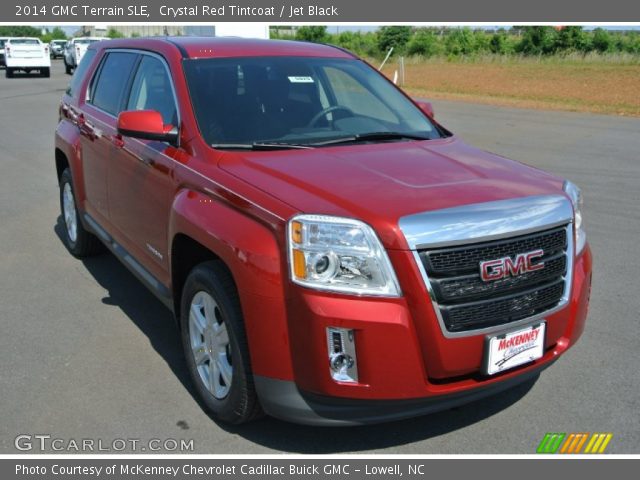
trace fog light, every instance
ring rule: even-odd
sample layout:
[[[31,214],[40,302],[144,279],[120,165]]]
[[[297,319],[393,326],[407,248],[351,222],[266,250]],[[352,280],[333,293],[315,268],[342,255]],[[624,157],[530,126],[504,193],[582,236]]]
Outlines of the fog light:
[[[327,328],[328,352],[331,378],[338,382],[345,382],[358,383],[357,363],[354,334],[354,330],[334,327]]]

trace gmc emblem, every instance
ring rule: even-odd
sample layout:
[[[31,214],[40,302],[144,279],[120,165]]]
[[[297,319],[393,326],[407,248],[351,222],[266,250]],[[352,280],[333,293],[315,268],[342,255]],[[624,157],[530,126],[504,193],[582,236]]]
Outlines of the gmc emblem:
[[[513,259],[510,257],[506,257],[494,260],[485,261],[480,263],[480,271],[481,279],[485,282],[498,280],[510,276],[514,277],[525,273],[540,270],[544,268],[544,262],[533,263],[533,261],[543,256],[544,252],[541,248],[527,253],[519,254]]]

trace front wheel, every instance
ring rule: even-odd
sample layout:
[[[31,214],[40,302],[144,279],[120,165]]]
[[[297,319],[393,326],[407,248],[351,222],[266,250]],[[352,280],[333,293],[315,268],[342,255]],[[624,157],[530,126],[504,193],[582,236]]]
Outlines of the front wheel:
[[[192,270],[185,283],[182,296],[180,322],[182,340],[187,366],[199,397],[207,411],[214,417],[225,422],[236,424],[246,423],[262,413],[255,391],[244,324],[237,292],[230,275],[220,263],[211,261],[201,264]]]
[[[65,73],[69,75],[73,74],[72,73],[72,69],[71,66],[67,63],[66,56],[64,59]]]

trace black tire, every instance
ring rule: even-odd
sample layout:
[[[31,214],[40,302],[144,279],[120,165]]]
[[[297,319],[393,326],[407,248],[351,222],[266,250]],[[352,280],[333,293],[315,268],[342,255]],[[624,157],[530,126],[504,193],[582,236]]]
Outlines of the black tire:
[[[13,78],[14,74],[13,69],[6,67],[5,70],[5,74],[6,78]]]
[[[42,76],[46,78],[50,78],[50,68],[43,68],[40,73],[41,73]]]
[[[262,415],[262,411],[255,390],[245,329],[237,291],[228,271],[218,261],[211,261],[199,265],[192,270],[185,283],[181,301],[180,329],[185,357],[189,372],[201,403],[207,412],[216,419],[232,424],[240,424],[248,422]],[[232,366],[232,382],[224,398],[217,398],[208,388],[197,369],[194,353],[191,346],[190,317],[192,301],[203,292],[211,296],[215,303],[215,318],[219,319],[218,324],[226,326],[229,343],[226,353]],[[202,365],[206,367],[206,362]]]
[[[67,63],[66,58],[66,57],[64,58],[65,72],[66,74],[70,75],[72,74],[72,70],[71,66]]]
[[[75,257],[80,258],[91,256],[100,253],[104,250],[104,246],[97,237],[85,229],[79,217],[71,173],[67,167],[61,175],[59,184],[60,188],[60,204],[63,227],[63,239],[68,249]],[[66,185],[68,185],[72,195],[73,211],[71,214],[75,219],[75,239],[72,238],[65,214],[64,195]]]

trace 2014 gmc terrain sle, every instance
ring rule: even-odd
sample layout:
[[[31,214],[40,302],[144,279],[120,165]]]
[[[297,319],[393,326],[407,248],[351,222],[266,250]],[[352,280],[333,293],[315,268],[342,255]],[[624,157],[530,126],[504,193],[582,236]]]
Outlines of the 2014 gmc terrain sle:
[[[233,423],[246,422],[263,412],[298,423],[344,425],[392,420],[437,411],[493,394],[536,376],[576,342],[584,329],[590,291],[592,258],[582,225],[581,193],[574,184],[528,166],[468,146],[436,121],[429,103],[413,101],[378,72],[348,52],[329,46],[292,42],[231,39],[166,38],[102,41],[90,46],[61,102],[55,153],[66,245],[78,257],[97,253],[105,244],[176,316],[189,369],[201,401],[216,418]]]

